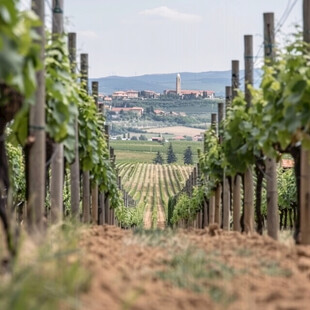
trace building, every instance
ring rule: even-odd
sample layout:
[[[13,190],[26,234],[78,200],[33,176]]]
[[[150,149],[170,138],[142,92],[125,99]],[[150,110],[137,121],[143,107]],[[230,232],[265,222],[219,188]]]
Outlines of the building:
[[[160,96],[160,94],[153,91],[148,90],[145,90],[141,91],[139,95],[141,98],[154,99],[158,99]]]
[[[138,116],[142,116],[144,112],[144,109],[141,107],[134,107],[130,108],[122,107],[112,107],[110,111],[115,113],[116,114],[120,114],[122,112],[127,113],[125,112],[129,113],[127,112],[132,112],[138,115]]]
[[[181,95],[181,77],[179,73],[178,72],[176,79],[176,93],[177,95]]]
[[[117,100],[128,99],[128,96],[126,92],[124,91],[117,91],[112,94],[112,99]]]
[[[138,91],[130,90],[126,92],[128,100],[129,99],[137,99],[139,97],[139,93]]]
[[[215,93],[214,91],[206,90],[182,90],[181,87],[181,77],[179,73],[178,73],[176,77],[176,90],[166,90],[164,91],[164,95],[171,96],[177,96],[182,99],[191,99],[206,98],[211,99],[215,98]]]
[[[139,96],[139,92],[134,90],[130,90],[126,91],[117,91],[112,94],[112,99],[117,100],[137,99]]]

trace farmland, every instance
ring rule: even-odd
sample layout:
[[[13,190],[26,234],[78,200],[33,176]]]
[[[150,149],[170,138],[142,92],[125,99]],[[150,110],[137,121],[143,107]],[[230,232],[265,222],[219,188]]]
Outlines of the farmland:
[[[147,141],[125,141],[115,140],[111,141],[110,145],[114,148],[117,162],[137,162],[152,163],[158,151],[162,154],[164,158],[168,148],[169,144],[168,142],[163,145],[157,142]],[[198,161],[197,149],[202,149],[202,142],[184,141],[173,141],[172,143],[173,149],[178,159],[177,164],[183,164],[183,154],[186,148],[189,146],[191,147],[193,154],[193,158],[194,162]]]
[[[140,224],[144,223],[144,227],[148,229],[153,228],[164,228],[167,215],[167,206],[169,198],[173,196],[181,190],[192,170],[192,166],[168,165],[157,165],[144,163],[136,164],[129,162],[117,164],[117,168],[122,181],[123,187],[136,202],[137,206],[137,212],[140,217]]]

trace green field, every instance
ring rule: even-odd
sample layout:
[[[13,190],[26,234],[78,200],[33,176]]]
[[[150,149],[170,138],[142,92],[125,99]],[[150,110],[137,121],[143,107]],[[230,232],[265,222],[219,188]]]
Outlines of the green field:
[[[151,163],[155,157],[158,150],[163,156],[166,160],[166,155],[169,144],[168,142],[163,145],[157,142],[147,141],[126,141],[114,140],[110,142],[110,146],[114,148],[117,162],[138,162]],[[186,148],[190,146],[192,150],[194,163],[199,161],[198,160],[197,150],[203,148],[202,142],[182,141],[173,141],[172,143],[174,151],[178,159],[178,164],[183,164],[183,154]]]

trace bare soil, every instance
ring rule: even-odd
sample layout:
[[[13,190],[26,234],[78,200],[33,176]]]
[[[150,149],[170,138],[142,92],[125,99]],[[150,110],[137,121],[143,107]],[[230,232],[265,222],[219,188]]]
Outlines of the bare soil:
[[[194,309],[256,309],[279,310],[310,309],[310,248],[276,242],[269,238],[256,235],[248,236],[232,232],[224,232],[215,226],[208,230],[183,230],[176,232],[165,230],[149,232],[139,232],[125,231],[114,227],[105,226],[91,228],[85,232],[81,242],[81,248],[85,251],[83,263],[93,275],[90,289],[81,298],[81,309],[95,310],[107,309],[111,310],[134,309],[167,309],[171,310]]]

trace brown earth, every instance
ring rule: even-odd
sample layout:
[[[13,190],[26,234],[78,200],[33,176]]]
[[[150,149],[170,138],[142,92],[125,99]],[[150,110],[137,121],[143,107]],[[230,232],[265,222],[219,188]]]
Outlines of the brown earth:
[[[194,230],[173,232],[169,231],[138,232],[126,231],[113,227],[93,227],[85,233],[80,244],[85,253],[83,261],[87,269],[91,271],[93,276],[89,291],[81,297],[81,308],[90,310],[157,309],[181,310],[186,309],[252,309],[283,310],[310,309],[310,247],[286,245],[258,235],[248,236],[237,233],[224,233],[215,226],[208,230]]]

